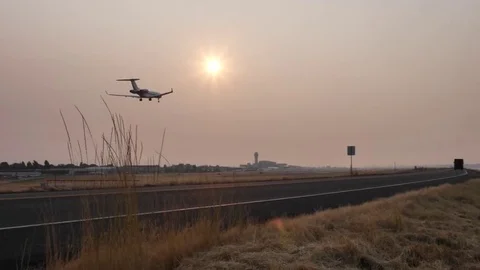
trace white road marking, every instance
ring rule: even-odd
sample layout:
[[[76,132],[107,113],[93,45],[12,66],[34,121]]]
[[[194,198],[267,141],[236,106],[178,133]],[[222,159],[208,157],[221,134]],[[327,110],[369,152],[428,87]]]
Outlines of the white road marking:
[[[462,174],[458,175],[440,178],[404,183],[386,185],[371,187],[345,190],[303,195],[260,200],[250,201],[231,203],[212,205],[193,207],[177,209],[154,211],[134,214],[134,216],[142,216],[153,215],[177,212],[181,212],[204,209],[225,207],[234,206],[247,205],[279,201],[297,199],[314,197],[362,191],[379,189],[423,183],[438,181],[456,178],[468,175],[468,171],[464,171]],[[18,229],[38,227],[57,225],[79,223],[83,222],[101,220],[125,217],[128,215],[116,215],[114,216],[108,216],[86,219],[70,220],[55,222],[32,224],[0,228],[0,231],[4,231]]]

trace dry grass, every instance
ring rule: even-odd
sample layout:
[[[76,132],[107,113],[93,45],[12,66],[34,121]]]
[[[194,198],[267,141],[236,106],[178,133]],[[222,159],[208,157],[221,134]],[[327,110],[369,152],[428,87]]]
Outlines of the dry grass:
[[[60,260],[50,262],[49,269],[171,269],[175,267],[183,257],[192,255],[199,250],[205,250],[217,244],[222,234],[222,226],[220,217],[215,218],[211,216],[200,219],[192,226],[185,229],[178,229],[170,227],[141,230],[136,222],[131,222],[128,228],[124,227],[119,230],[111,230],[101,238],[95,238],[85,239],[81,253],[79,258],[68,262]]]
[[[329,210],[312,215],[291,219],[280,219],[272,221],[264,226],[255,226],[243,231],[236,242],[222,244],[182,261],[178,269],[350,269],[354,268],[365,269],[480,269],[480,180],[473,180],[467,183],[454,186],[447,185],[408,193],[358,206]]]
[[[350,175],[349,171],[327,171],[325,172],[227,172],[183,173],[141,174],[135,175],[136,186],[165,186],[182,185],[205,184],[236,183],[263,181],[288,180],[306,180],[310,179],[329,180],[333,178],[345,177]],[[104,176],[92,175],[85,175],[71,176],[65,175],[54,177],[48,176],[42,180],[31,180],[18,182],[12,181],[10,182],[0,183],[0,193],[38,191],[72,190],[79,189],[91,189],[114,188],[123,186],[118,174]],[[356,175],[363,176],[370,175],[393,174],[411,172],[411,170],[386,170],[358,170]],[[41,187],[46,182],[47,186]]]
[[[302,172],[293,172],[228,172],[182,173],[146,174],[137,174],[135,177],[135,184],[137,187],[160,186],[192,185],[211,184],[246,183],[262,181],[295,180],[308,180],[315,179],[321,181],[350,176],[350,171]],[[55,181],[53,177],[47,177],[43,180],[32,180],[20,182],[11,182],[0,184],[0,193],[37,191],[78,190],[91,189],[114,188],[123,187],[124,183],[120,181],[118,174],[103,176],[88,175],[72,176],[58,176]],[[402,170],[368,170],[357,170],[356,176],[383,175],[407,173],[413,171],[408,169]],[[46,183],[47,185],[41,186]]]
[[[17,182],[9,181],[4,181],[0,182],[0,193],[4,193],[23,192],[30,191],[37,188],[40,189],[42,183],[44,183],[44,180],[31,180],[29,181],[21,181]]]
[[[316,214],[292,219],[275,219],[264,225],[249,225],[222,231],[217,219],[205,219],[185,230],[153,230],[146,233],[127,234],[123,233],[117,234],[108,241],[99,241],[96,246],[87,245],[80,257],[64,264],[57,262],[56,269],[247,269],[410,269],[414,268],[427,269],[480,269],[480,180],[473,180],[467,183],[453,186],[448,185],[411,192],[357,206],[347,207],[320,212]]]

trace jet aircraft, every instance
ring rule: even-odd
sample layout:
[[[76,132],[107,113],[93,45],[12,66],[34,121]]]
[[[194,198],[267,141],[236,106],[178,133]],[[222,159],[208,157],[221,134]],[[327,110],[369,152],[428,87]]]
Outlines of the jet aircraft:
[[[132,88],[129,92],[136,95],[127,95],[115,94],[111,94],[106,91],[107,94],[113,96],[120,96],[125,97],[138,98],[140,102],[141,100],[142,102],[143,98],[148,98],[150,102],[154,98],[158,99],[158,103],[159,102],[161,98],[165,95],[172,93],[173,93],[173,88],[171,88],[171,91],[162,93],[155,92],[148,89],[140,89],[137,85],[136,81],[140,79],[138,78],[130,78],[128,79],[117,79],[117,81],[130,81],[132,86]]]

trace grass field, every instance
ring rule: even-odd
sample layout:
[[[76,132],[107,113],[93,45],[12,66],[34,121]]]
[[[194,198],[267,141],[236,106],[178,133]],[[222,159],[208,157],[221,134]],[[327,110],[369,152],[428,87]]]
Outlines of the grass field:
[[[241,225],[225,231],[220,230],[219,225],[214,219],[201,220],[190,228],[179,230],[152,230],[147,233],[129,229],[129,233],[116,233],[114,237],[85,246],[81,255],[66,262],[56,261],[51,264],[51,269],[413,269],[480,269],[480,178],[463,184],[442,186],[415,191],[355,206],[328,210],[311,215],[288,219],[276,219],[262,225]]]
[[[8,181],[4,180],[0,181],[0,193],[24,192],[28,191],[32,191],[37,189],[40,190],[41,188],[41,184],[45,182],[45,180],[39,180],[38,179],[34,180],[12,181]]]
[[[211,172],[201,173],[181,173],[141,174],[129,177],[135,180],[135,186],[142,186],[180,185],[199,184],[236,183],[245,182],[287,180],[312,179],[329,179],[335,177],[349,176],[351,172],[347,171],[304,172],[259,172],[255,171],[243,172],[223,172],[215,173]],[[94,189],[118,187],[124,186],[125,182],[120,180],[120,176],[115,174],[104,176],[99,175],[57,176],[57,177],[46,175],[44,180],[29,180],[5,182],[0,183],[0,192],[4,193],[13,192],[38,191],[64,190],[81,189]],[[372,175],[401,173],[410,171],[412,170],[357,170],[355,175]],[[133,185],[133,180],[128,182]],[[47,183],[46,187],[41,185]]]

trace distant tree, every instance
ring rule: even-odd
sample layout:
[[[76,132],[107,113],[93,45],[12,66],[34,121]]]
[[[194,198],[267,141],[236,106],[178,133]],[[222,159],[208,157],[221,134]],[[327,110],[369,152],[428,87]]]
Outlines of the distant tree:
[[[176,168],[176,172],[181,173],[183,173],[185,170],[185,165],[182,163],[181,163],[177,165]]]
[[[88,167],[88,164],[86,164],[82,162],[81,162],[79,166],[82,168]]]
[[[48,160],[45,160],[44,163],[44,167],[47,169],[51,167],[51,165]]]
[[[11,166],[7,163],[9,162],[1,162],[0,165],[0,169],[7,169]]]
[[[28,161],[26,167],[29,169],[33,168],[33,166],[32,162]]]
[[[41,166],[35,159],[33,162],[33,168],[37,169],[41,167]]]
[[[197,166],[196,165],[192,165],[192,170],[193,172],[197,172]]]
[[[196,169],[197,172],[206,172],[206,170],[205,166],[198,166]]]
[[[24,169],[25,168],[27,167],[24,161],[23,160],[19,167],[20,168]]]

